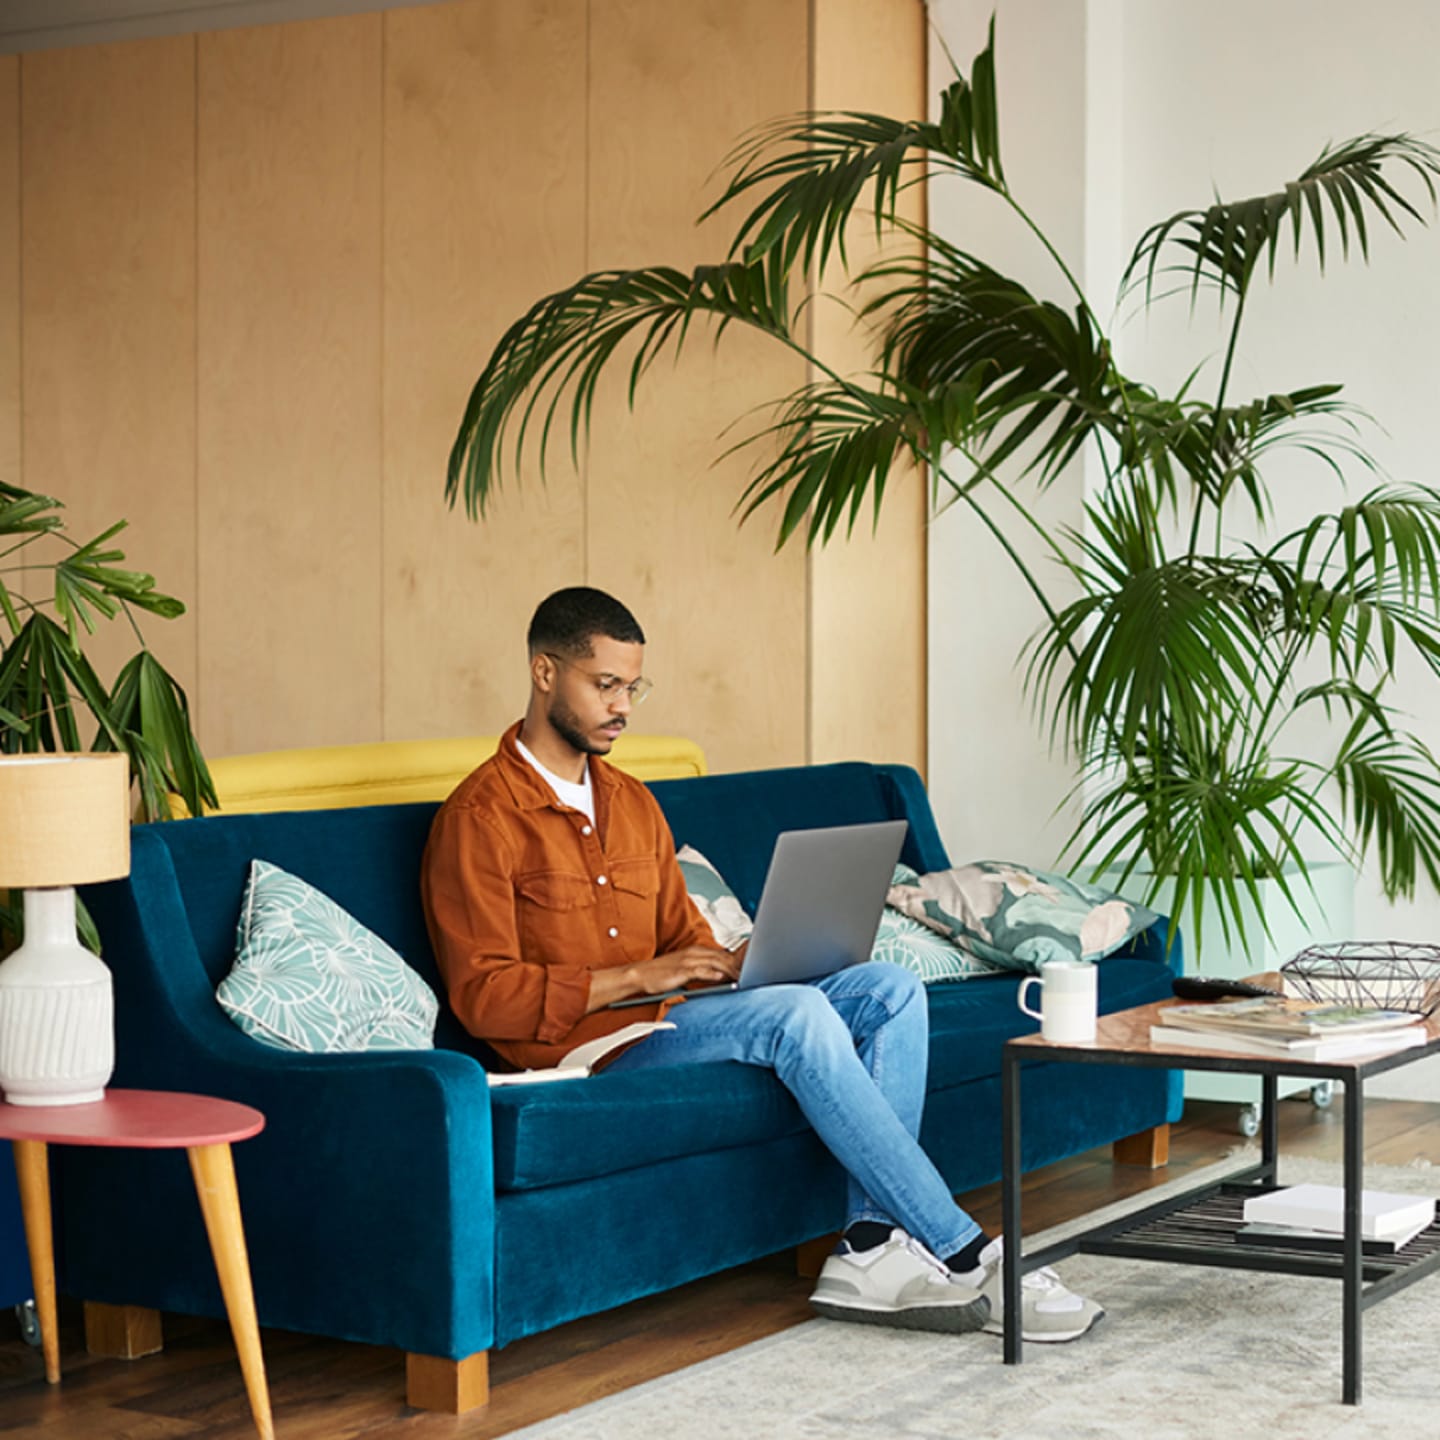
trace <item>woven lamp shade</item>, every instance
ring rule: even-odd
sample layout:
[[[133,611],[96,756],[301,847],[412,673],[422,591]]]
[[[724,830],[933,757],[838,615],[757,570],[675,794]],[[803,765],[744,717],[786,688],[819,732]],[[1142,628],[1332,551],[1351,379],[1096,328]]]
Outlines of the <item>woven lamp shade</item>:
[[[129,872],[129,761],[120,753],[0,755],[0,888],[24,889],[78,885],[120,878]]]

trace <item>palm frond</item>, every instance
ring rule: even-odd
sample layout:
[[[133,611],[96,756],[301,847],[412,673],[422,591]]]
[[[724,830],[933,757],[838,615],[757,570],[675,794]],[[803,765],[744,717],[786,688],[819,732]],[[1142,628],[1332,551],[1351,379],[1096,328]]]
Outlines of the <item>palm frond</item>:
[[[1322,514],[1284,537],[1257,559],[1279,600],[1281,623],[1309,646],[1326,643],[1331,665],[1353,675],[1361,663],[1372,663],[1387,675],[1395,668],[1400,638],[1404,638],[1435,673],[1440,674],[1440,621],[1434,596],[1440,592],[1440,497],[1414,487],[1380,487],[1336,514]]]
[[[1440,176],[1440,149],[1409,134],[1365,135],[1324,150],[1317,160],[1282,190],[1236,202],[1218,201],[1205,210],[1185,210],[1147,229],[1136,246],[1122,278],[1122,290],[1143,282],[1148,304],[1158,272],[1171,268],[1187,273],[1192,301],[1202,283],[1218,284],[1221,296],[1244,296],[1262,258],[1272,276],[1281,243],[1289,233],[1297,259],[1305,236],[1312,237],[1322,272],[1331,223],[1338,230],[1341,255],[1347,257],[1352,240],[1363,256],[1368,256],[1367,216],[1378,217],[1402,235],[1402,216],[1424,225],[1428,219],[1398,187],[1400,177],[1418,178],[1433,208],[1436,198],[1436,178]],[[1173,248],[1185,257],[1174,266],[1161,267],[1161,255]],[[1389,171],[1401,172],[1393,181]]]
[[[0,704],[15,721],[0,731],[0,749],[13,753],[81,749],[78,708],[103,715],[110,704],[106,691],[85,655],[73,645],[67,631],[43,613],[35,611],[0,656]]]
[[[1165,557],[1154,515],[1116,491],[1087,506],[1088,534],[1071,533],[1071,541],[1086,557],[1086,593],[1059,610],[1058,618],[1031,642],[1025,682],[1037,711],[1051,715],[1052,741],[1058,739],[1067,753],[1085,756],[1104,744],[1117,759],[1133,764],[1142,746],[1154,747],[1162,736],[1178,736],[1178,744],[1199,747],[1203,736],[1232,717],[1249,713],[1268,678],[1262,643],[1264,600],[1257,597],[1251,571],[1208,557]]]
[[[193,735],[186,692],[149,650],[141,650],[123,667],[116,680],[109,708],[92,748],[98,751],[122,750],[130,756],[132,774],[138,786],[141,813],[148,819],[171,819],[170,793],[179,794],[193,816],[204,814],[204,806],[219,807],[209,770]]]
[[[778,448],[751,480],[737,506],[745,519],[774,498],[786,496],[777,539],[777,550],[804,524],[808,543],[829,542],[843,519],[849,535],[869,495],[877,522],[893,461],[924,439],[917,431],[917,409],[913,398],[850,381],[824,381],[801,388],[779,405],[776,422],[755,432],[733,449],[779,440]]]
[[[1413,735],[1367,728],[1358,720],[1336,758],[1334,772],[1362,852],[1375,843],[1384,890],[1389,899],[1413,897],[1417,879],[1422,869],[1432,886],[1440,890],[1440,766],[1425,744]]]
[[[1054,479],[1096,428],[1109,420],[1120,382],[1111,365],[1108,344],[1083,305],[1070,313],[1033,295],[1027,288],[938,237],[930,236],[924,258],[903,257],[874,265],[859,278],[862,285],[880,286],[861,314],[887,316],[880,352],[880,369],[913,393],[934,395],[944,387],[964,385],[974,401],[965,411],[967,431],[946,438],[983,454],[989,468],[999,467],[1030,441],[1037,451],[1021,473],[1037,472],[1045,484]],[[921,227],[907,226],[907,232],[919,236]]]
[[[679,352],[695,320],[708,321],[717,337],[732,323],[744,323],[791,345],[788,293],[784,278],[767,272],[763,266],[732,263],[699,267],[689,274],[669,267],[593,273],[535,304],[501,339],[472,390],[449,459],[445,496],[452,506],[462,493],[468,515],[482,514],[501,480],[509,431],[514,428],[513,464],[517,469],[532,423],[539,423],[539,461],[543,473],[551,431],[562,402],[569,397],[571,456],[578,463],[580,437],[588,427],[596,386],[611,361],[630,341],[629,394],[631,404],[641,375],[667,347]]]
[[[1273,881],[1297,915],[1300,911],[1293,881],[1306,875],[1307,857],[1297,837],[1307,825],[1343,853],[1345,838],[1311,790],[1305,764],[1268,758],[1263,763],[1229,767],[1220,753],[1171,745],[1148,756],[1088,801],[1066,851],[1095,873],[1118,869],[1127,876],[1140,867],[1151,876],[1145,900],[1154,901],[1166,879],[1173,880],[1172,929],[1181,915],[1197,949],[1203,941],[1203,894],[1213,897],[1225,939],[1246,934],[1256,915],[1265,927],[1260,882]]]
[[[868,190],[877,231],[895,218],[897,197],[907,185],[923,181],[928,170],[941,169],[994,190],[1003,191],[994,69],[994,28],[992,19],[987,45],[975,59],[969,78],[960,74],[941,96],[939,121],[897,121],[881,115],[859,112],[809,113],[783,119],[753,131],[726,159],[732,174],[722,195],[701,219],[758,192],[761,196],[737,227],[730,258],[766,262],[774,270],[787,275],[798,265],[823,269],[832,251],[844,258],[846,225]]]

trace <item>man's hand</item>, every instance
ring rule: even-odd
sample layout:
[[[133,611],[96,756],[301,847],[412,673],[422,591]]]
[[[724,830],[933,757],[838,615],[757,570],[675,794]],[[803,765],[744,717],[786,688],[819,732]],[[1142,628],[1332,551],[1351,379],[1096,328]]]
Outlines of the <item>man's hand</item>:
[[[591,973],[589,1011],[593,1012],[617,1000],[640,995],[658,994],[696,984],[716,984],[736,979],[739,973],[743,951],[733,953],[719,948],[689,946],[631,966],[596,970]]]

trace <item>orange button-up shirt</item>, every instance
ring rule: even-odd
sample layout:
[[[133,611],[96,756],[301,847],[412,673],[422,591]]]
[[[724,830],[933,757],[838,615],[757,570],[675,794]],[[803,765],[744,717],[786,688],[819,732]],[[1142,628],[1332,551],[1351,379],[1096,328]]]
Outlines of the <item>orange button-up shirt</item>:
[[[708,924],[687,896],[671,833],[658,804],[643,783],[593,756],[589,762],[596,813],[593,825],[583,813],[563,804],[517,749],[518,723],[503,735],[498,752],[462,782],[435,817],[422,864],[422,896],[431,940],[453,1010],[469,1032],[488,1042],[501,1057],[521,1068],[551,1067],[572,1048],[637,1021],[658,1018],[674,1001],[587,1013],[592,970],[635,963],[690,945],[716,945]]]

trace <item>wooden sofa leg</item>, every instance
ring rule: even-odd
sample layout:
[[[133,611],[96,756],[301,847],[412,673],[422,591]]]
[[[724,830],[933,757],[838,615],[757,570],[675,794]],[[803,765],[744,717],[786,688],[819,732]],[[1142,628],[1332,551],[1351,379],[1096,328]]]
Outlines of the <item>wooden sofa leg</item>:
[[[1113,1142],[1112,1152],[1114,1163],[1140,1166],[1151,1169],[1162,1168],[1168,1164],[1169,1152],[1170,1125],[1163,1124]]]
[[[86,1301],[83,1308],[87,1353],[97,1357],[131,1360],[159,1352],[163,1349],[161,1312],[143,1307]]]
[[[407,1403],[413,1408],[457,1415],[487,1404],[489,1399],[488,1351],[481,1351],[459,1360],[411,1353],[407,1353]]]
[[[838,1238],[834,1233],[798,1244],[795,1251],[796,1274],[802,1279],[817,1279],[827,1257],[835,1250]]]

